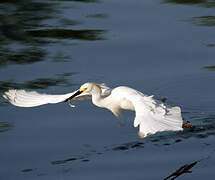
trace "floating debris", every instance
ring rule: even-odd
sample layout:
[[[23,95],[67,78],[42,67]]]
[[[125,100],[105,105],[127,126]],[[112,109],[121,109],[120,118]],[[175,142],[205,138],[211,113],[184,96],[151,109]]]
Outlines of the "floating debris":
[[[13,125],[13,124],[9,122],[0,122],[0,133],[3,132],[7,131],[14,126]]]
[[[53,165],[64,164],[71,161],[75,161],[78,160],[78,158],[71,158],[63,160],[52,161],[51,164]],[[83,159],[84,158],[79,158],[79,159]]]
[[[24,169],[20,172],[29,172],[33,171],[33,169]]]
[[[144,146],[143,147],[144,143],[140,142],[129,142],[131,143],[126,143],[112,148],[112,150],[117,151],[121,150],[122,151],[131,149],[136,148],[136,149],[139,148],[143,148]]]
[[[108,17],[108,15],[106,14],[100,13],[96,13],[98,14],[91,14],[86,16],[86,17],[91,18],[96,18],[103,19]]]
[[[215,16],[199,16],[197,17],[193,17],[187,20],[189,22],[190,22],[195,25],[201,26],[205,26],[210,27],[215,26]]]
[[[40,30],[30,30],[26,31],[27,35],[29,35],[35,37],[53,38],[60,39],[70,39],[87,40],[92,40],[90,41],[99,40],[104,40],[103,34],[105,33],[105,30],[89,29],[76,30],[68,29],[44,29]]]
[[[213,66],[204,66],[203,69],[209,70],[213,70],[214,71],[215,70],[215,66],[211,65]]]
[[[196,161],[190,164],[186,164],[182,166],[173,173],[167,177],[165,178],[163,179],[165,180],[169,180],[167,179],[171,178],[171,180],[173,180],[182,175],[183,174],[187,173],[191,173],[193,172],[189,170],[194,167],[199,161]]]

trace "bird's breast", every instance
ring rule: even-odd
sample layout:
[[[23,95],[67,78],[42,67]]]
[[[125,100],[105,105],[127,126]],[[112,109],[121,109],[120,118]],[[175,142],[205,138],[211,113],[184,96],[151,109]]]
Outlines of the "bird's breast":
[[[122,109],[135,111],[135,109],[132,102],[125,98],[123,98],[120,103],[121,110]]]

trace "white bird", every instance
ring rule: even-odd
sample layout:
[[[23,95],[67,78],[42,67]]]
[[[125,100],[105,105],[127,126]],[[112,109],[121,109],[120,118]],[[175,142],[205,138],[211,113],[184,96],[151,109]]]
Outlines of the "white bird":
[[[3,97],[9,101],[12,105],[23,107],[32,107],[50,103],[68,102],[73,107],[71,100],[78,100],[88,98],[92,98],[93,104],[99,107],[109,109],[115,116],[119,117],[119,113],[121,109],[135,111],[134,127],[139,127],[139,136],[142,137],[153,134],[157,132],[166,131],[179,131],[184,129],[182,128],[183,122],[180,107],[171,107],[165,104],[160,101],[154,99],[153,96],[148,96],[134,89],[124,86],[120,86],[113,89],[112,90],[104,84],[89,83],[89,82],[82,85],[79,90],[66,94],[62,95],[58,95],[40,94],[36,92],[30,92],[23,90],[10,90],[4,93]]]

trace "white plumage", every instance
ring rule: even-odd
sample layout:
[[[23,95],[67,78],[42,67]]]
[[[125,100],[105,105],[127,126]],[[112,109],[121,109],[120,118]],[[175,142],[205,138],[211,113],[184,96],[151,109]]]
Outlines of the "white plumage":
[[[58,103],[63,101],[73,95],[73,93],[70,93],[62,95],[57,95],[41,94],[34,91],[17,90],[13,90],[13,89],[4,93],[3,97],[9,101],[12,104],[16,106],[23,107],[33,107],[42,105],[50,103]]]
[[[10,90],[4,93],[3,97],[7,99],[10,103],[16,106],[25,107],[32,107],[50,103],[57,103],[61,102],[66,101],[72,106],[71,101],[72,99],[77,100],[88,98],[92,98],[92,101],[96,106],[109,109],[111,111],[118,117],[119,115],[120,109],[123,109],[135,111],[134,127],[139,126],[139,134],[141,137],[145,137],[148,135],[163,131],[174,131],[183,130],[182,127],[183,122],[180,107],[170,107],[159,101],[154,99],[153,96],[148,96],[134,89],[128,87],[122,86],[112,89],[112,90],[103,84],[90,83],[86,83],[81,86],[79,90],[66,94],[62,95],[58,95],[40,94],[36,92],[30,92],[23,90]]]

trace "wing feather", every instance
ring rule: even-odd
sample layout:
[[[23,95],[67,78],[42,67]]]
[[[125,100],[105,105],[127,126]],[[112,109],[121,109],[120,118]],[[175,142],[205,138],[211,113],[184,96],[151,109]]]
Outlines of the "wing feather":
[[[66,99],[73,95],[75,92],[65,94],[61,95],[54,95],[38,93],[34,91],[17,90],[13,89],[11,90],[9,90],[3,94],[3,97],[9,101],[12,104],[16,106],[25,107],[30,107],[39,106],[44,104],[53,103],[57,103],[62,102]]]
[[[134,127],[140,126],[139,127],[139,131],[140,135],[144,136],[144,137],[150,134],[153,134],[157,132],[166,131],[174,131],[183,130],[182,127],[183,122],[181,114],[181,110],[180,107],[171,107],[166,105],[159,101],[154,99],[153,96],[147,96],[135,90],[131,91],[133,92],[127,95],[127,97],[132,103],[135,109],[136,115],[135,114]]]
[[[12,104],[16,106],[23,107],[33,107],[42,105],[46,104],[50,104],[63,102],[77,92],[78,91],[76,91],[69,93],[60,95],[48,94],[43,93],[39,93],[35,91],[29,91],[12,89],[5,92],[4,91],[3,97],[9,101]],[[82,100],[87,98],[91,98],[91,94],[84,92],[72,99],[75,100]],[[111,93],[111,89],[105,86],[102,89],[102,96],[107,96]],[[72,104],[71,100],[70,99],[69,104],[70,106],[74,107]]]

